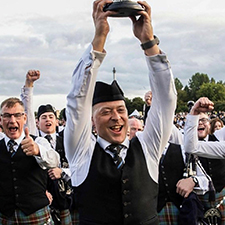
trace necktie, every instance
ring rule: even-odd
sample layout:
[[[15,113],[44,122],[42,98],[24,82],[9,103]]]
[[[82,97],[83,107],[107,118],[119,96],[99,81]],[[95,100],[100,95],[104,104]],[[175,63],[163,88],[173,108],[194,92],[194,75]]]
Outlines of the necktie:
[[[123,159],[119,156],[119,154],[121,150],[124,147],[121,145],[114,145],[112,144],[107,147],[107,148],[113,155],[113,159],[117,167],[117,169],[122,169],[122,167],[124,163]]]
[[[45,138],[47,139],[53,149],[52,140],[53,142],[53,140],[51,136],[52,135],[46,135]]]
[[[17,144],[14,140],[9,140],[8,143],[9,152],[10,152],[12,158],[15,153],[14,146],[18,145]]]

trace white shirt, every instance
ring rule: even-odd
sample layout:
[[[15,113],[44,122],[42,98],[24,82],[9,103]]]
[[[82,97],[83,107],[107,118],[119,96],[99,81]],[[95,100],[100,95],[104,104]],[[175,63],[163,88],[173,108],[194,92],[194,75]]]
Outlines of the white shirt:
[[[44,137],[44,139],[46,135],[50,135],[52,137],[52,141],[51,139],[50,143],[53,149],[56,149],[56,142],[57,144],[56,136],[56,132],[49,134],[47,134],[40,130],[39,133],[40,131],[41,137]]]
[[[187,118],[185,126],[185,130],[184,143],[185,151],[189,153],[196,154],[200,156],[205,157],[217,159],[225,159],[225,141],[216,142],[206,141],[207,142],[202,141],[198,141],[198,136],[197,129],[198,125],[199,117],[198,115],[192,115],[188,114],[186,118]],[[217,134],[216,132],[216,137],[218,138]],[[223,138],[219,139],[220,140]]]
[[[92,133],[92,124],[91,120],[92,112],[92,99],[98,70],[106,54],[92,50],[92,45],[89,46],[78,63],[76,68],[72,77],[72,87],[67,97],[66,115],[67,119],[64,136],[64,142],[66,154],[70,166],[72,185],[77,186],[84,182],[88,174],[91,161],[95,146],[97,140]],[[150,57],[146,56],[146,60],[148,65],[149,71],[150,86],[154,96],[152,102],[151,109],[148,113],[148,115],[145,128],[143,132],[137,132],[137,137],[141,144],[146,160],[148,170],[150,175],[155,182],[158,182],[158,165],[161,154],[169,138],[173,122],[174,113],[176,106],[176,91],[170,66],[165,54],[155,55]],[[100,147],[104,148],[100,142]]]
[[[40,137],[36,137],[35,142],[38,146],[40,151],[40,156],[34,156],[37,162],[42,169],[53,168],[59,165],[60,160],[59,155],[59,154],[51,148],[49,142],[44,138]],[[17,146],[18,148],[20,144],[25,136],[24,131],[19,138],[14,140],[17,144]],[[7,146],[9,140],[10,140],[6,135],[4,139],[6,146]]]
[[[196,177],[198,180],[198,185],[199,185],[198,187],[194,187],[194,192],[195,190],[196,194],[200,195],[204,195],[208,190],[209,185],[209,181],[201,169],[198,165],[197,163],[196,170]],[[180,145],[181,149],[181,151],[184,163],[186,163],[186,156],[185,152],[184,147],[183,145]],[[167,150],[170,144],[171,143],[168,143],[164,150],[163,154],[166,155]],[[199,163],[201,164],[200,161]]]

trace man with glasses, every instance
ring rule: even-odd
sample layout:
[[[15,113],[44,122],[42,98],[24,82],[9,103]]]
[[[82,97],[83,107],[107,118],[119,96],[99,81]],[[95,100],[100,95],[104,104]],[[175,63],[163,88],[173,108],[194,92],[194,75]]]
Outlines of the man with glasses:
[[[27,224],[52,224],[52,222],[48,206],[49,205],[49,201],[46,195],[47,179],[47,169],[55,167],[59,164],[59,154],[53,150],[46,139],[29,135],[28,127],[24,129],[27,117],[24,111],[23,103],[17,98],[9,98],[2,102],[1,107],[1,113],[0,122],[4,129],[5,137],[0,142],[0,184],[0,224],[22,224],[20,223]]]
[[[200,142],[208,143],[213,142],[217,142],[218,140],[215,135],[210,135],[210,121],[207,114],[205,113],[207,109],[207,101],[209,104],[209,100],[206,98],[200,98],[194,105],[191,110],[189,115],[187,116],[187,120],[185,128],[185,137],[184,135],[185,143],[185,150],[191,153],[195,153],[193,142],[196,142],[196,133],[194,136],[190,136],[190,129],[196,132],[196,127],[197,125],[197,135]],[[202,196],[201,200],[203,204],[206,209],[217,205],[219,209],[221,209],[223,223],[225,223],[225,204],[223,198],[225,195],[225,175],[224,177],[225,171],[225,159],[212,159],[204,158],[208,155],[201,154],[205,157],[200,157],[200,161],[207,173],[212,179],[216,191],[215,200],[209,200],[209,194]],[[190,147],[193,147],[193,151],[190,151]],[[198,120],[198,127],[197,124],[197,118]],[[212,103],[210,106],[213,107]],[[201,143],[198,144],[201,145]]]
[[[198,142],[198,137],[197,133],[198,127],[199,113],[204,112],[212,111],[214,107],[214,103],[207,98],[205,97],[201,97],[194,105],[194,106],[190,112],[187,116],[187,122],[185,128],[185,137],[184,141],[185,147],[185,151],[189,153],[195,154],[199,156],[215,159],[225,159],[225,135],[222,134],[225,133],[225,127],[222,129],[214,133],[215,137],[221,142]]]

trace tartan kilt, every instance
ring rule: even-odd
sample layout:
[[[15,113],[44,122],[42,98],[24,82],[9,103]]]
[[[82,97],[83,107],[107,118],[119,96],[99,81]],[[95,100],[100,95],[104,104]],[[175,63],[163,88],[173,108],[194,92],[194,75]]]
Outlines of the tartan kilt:
[[[158,214],[159,225],[179,225],[178,223],[179,209],[171,202],[167,202],[166,204]]]
[[[18,224],[23,225],[54,225],[54,221],[53,223],[50,213],[50,210],[48,206],[45,207],[39,210],[34,213],[27,216],[20,210],[18,209],[16,209],[14,215],[11,217],[7,217],[0,213],[0,224],[3,225],[14,225]]]
[[[225,195],[225,188],[223,188],[221,192],[217,193],[216,194],[215,198],[215,202],[210,203],[208,199],[209,198],[209,194],[207,193],[204,195],[198,195],[199,198],[203,204],[204,208],[207,210],[209,208],[214,207],[218,205]],[[218,208],[220,211],[222,215],[221,222],[222,220],[222,225],[225,225],[225,199],[223,202]]]
[[[69,209],[64,210],[60,211],[60,215],[61,223],[63,225],[72,225],[72,221],[71,216]]]
[[[72,209],[70,210],[72,221],[72,225],[79,225],[79,217],[78,210],[76,209]]]

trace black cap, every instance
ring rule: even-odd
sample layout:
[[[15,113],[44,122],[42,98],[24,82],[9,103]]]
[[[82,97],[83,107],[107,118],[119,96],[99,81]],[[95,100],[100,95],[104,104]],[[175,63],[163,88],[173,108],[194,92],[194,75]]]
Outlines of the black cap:
[[[49,104],[45,105],[41,105],[38,109],[37,115],[38,119],[39,119],[39,118],[42,114],[46,112],[50,112],[54,113],[55,117],[56,116],[56,112],[53,107]]]
[[[124,100],[125,102],[124,94],[120,87],[119,86],[116,80],[114,80],[111,85],[101,82],[100,81],[96,82],[94,93],[93,100],[92,104],[93,106],[98,103],[112,101],[120,100]]]

